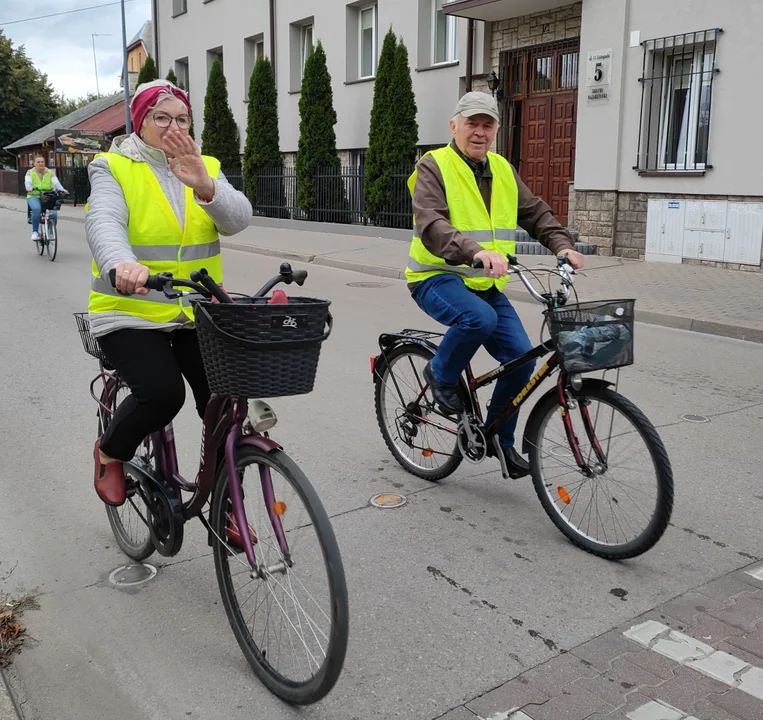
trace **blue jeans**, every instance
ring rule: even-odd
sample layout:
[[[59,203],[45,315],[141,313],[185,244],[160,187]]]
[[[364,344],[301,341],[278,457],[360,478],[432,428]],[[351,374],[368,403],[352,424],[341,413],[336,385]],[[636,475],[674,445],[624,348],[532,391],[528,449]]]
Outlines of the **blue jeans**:
[[[469,290],[460,276],[443,273],[418,283],[412,293],[413,299],[424,312],[435,320],[449,327],[431,364],[432,374],[437,381],[445,385],[457,385],[461,374],[482,345],[499,363],[506,363],[530,351],[533,347],[515,310],[503,293],[498,292],[485,298]],[[490,423],[526,385],[533,375],[535,362],[531,362],[498,380],[490,404],[486,421]],[[513,447],[518,413],[498,433],[502,447]]]
[[[32,220],[33,232],[39,232],[39,228],[42,209],[41,199],[37,197],[29,197],[27,200],[28,207],[30,208],[32,215]],[[57,220],[57,211],[54,210],[49,212],[53,218]]]

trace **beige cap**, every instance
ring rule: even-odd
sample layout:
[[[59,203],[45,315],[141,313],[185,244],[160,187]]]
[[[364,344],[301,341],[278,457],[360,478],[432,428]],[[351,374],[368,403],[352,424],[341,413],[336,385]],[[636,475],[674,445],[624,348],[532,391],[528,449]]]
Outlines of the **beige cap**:
[[[454,115],[462,115],[465,117],[470,117],[481,114],[485,114],[493,117],[496,121],[500,121],[500,116],[497,102],[495,98],[487,93],[474,91],[467,93],[461,97],[456,107]]]

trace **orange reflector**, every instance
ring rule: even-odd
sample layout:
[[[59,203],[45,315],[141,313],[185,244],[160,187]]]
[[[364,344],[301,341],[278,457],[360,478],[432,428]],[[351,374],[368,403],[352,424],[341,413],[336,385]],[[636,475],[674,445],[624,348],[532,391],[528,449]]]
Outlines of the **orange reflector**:
[[[571,501],[570,497],[568,493],[564,487],[560,486],[556,489],[560,498],[564,504],[569,505]]]
[[[285,514],[287,507],[285,503],[281,501],[275,502],[273,507],[274,511],[277,516],[282,516]]]
[[[427,448],[422,451],[423,456],[426,457],[431,457],[434,453],[435,452],[431,449]]]
[[[370,364],[371,374],[375,374],[375,370],[376,356],[371,356],[370,359]]]

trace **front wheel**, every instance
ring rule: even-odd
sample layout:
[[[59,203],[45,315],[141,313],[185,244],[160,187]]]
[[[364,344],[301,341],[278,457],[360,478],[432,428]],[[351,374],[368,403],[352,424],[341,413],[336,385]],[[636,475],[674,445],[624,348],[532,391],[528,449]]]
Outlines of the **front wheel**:
[[[57,223],[55,219],[49,217],[46,224],[47,251],[50,261],[55,261],[57,254]]]
[[[209,518],[216,572],[223,603],[234,634],[245,657],[258,677],[272,693],[289,703],[303,705],[315,703],[327,695],[338,681],[345,660],[349,632],[348,601],[345,577],[339,550],[329,518],[309,480],[293,461],[281,451],[267,453],[247,445],[237,451],[236,464],[239,476],[232,481],[240,484],[257,566],[251,568],[242,550],[242,536],[233,517],[229,477],[224,463],[218,473]]]
[[[586,383],[580,391],[570,391],[572,402],[567,412],[560,406],[557,393],[548,393],[534,413],[526,433],[534,487],[544,509],[559,530],[577,546],[602,558],[618,560],[636,557],[651,549],[663,535],[671,517],[674,494],[672,468],[665,448],[656,429],[646,417],[632,402],[605,385]],[[578,458],[570,440],[570,436],[577,438]],[[577,461],[581,459],[585,469],[581,470]]]
[[[45,223],[41,221],[38,230],[38,238],[35,242],[38,255],[41,256],[45,253],[45,240],[46,238]]]

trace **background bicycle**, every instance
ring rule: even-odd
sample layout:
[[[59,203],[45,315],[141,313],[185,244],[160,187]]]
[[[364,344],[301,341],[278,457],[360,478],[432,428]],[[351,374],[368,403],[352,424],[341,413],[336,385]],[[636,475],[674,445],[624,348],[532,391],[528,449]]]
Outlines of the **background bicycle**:
[[[35,239],[35,243],[38,254],[41,256],[47,251],[48,256],[51,261],[55,261],[57,255],[58,245],[57,222],[57,213],[61,207],[65,193],[58,191],[42,192],[41,201],[42,211],[37,239]]]
[[[633,364],[634,300],[617,300],[568,304],[574,272],[561,257],[555,270],[544,270],[561,279],[561,288],[538,293],[526,276],[527,271],[510,255],[511,268],[537,301],[545,305],[545,326],[551,335],[526,355],[476,378],[469,365],[460,382],[466,410],[460,417],[443,412],[435,403],[421,371],[437,351],[438,333],[410,330],[379,336],[380,354],[371,358],[377,420],[386,444],[404,470],[433,482],[451,475],[464,460],[477,465],[492,455],[499,457],[504,478],[510,477],[496,433],[518,411],[546,378],[559,371],[556,385],[537,401],[526,422],[522,451],[528,454],[534,487],[545,511],[562,533],[582,549],[608,559],[625,559],[645,553],[663,536],[672,512],[674,490],[671,464],[659,434],[643,413],[630,401],[617,392],[619,368]],[[477,391],[521,366],[549,356],[516,398],[512,399],[489,426],[485,424]],[[618,370],[616,381],[582,376],[585,372]]]
[[[213,395],[205,412],[200,467],[193,483],[180,476],[172,426],[148,436],[132,461],[124,464],[129,499],[123,507],[107,507],[107,514],[119,546],[132,560],[143,561],[155,551],[166,557],[176,555],[182,547],[185,523],[197,516],[204,526],[213,554],[220,593],[232,630],[248,662],[267,688],[290,704],[316,703],[333,688],[341,673],[347,648],[349,623],[347,591],[341,556],[328,515],[308,478],[268,434],[278,421],[269,404],[248,398],[306,394],[312,391],[322,342],[328,338],[333,323],[326,301],[275,294],[269,301],[264,297],[278,282],[303,284],[308,274],[283,264],[280,273],[252,297],[236,296],[235,304],[204,270],[193,273],[191,282],[164,274],[150,277],[146,287],[171,299],[193,302],[202,356]],[[102,434],[128,390],[90,334],[87,314],[75,315],[85,350],[99,360],[100,371],[91,384],[91,394],[98,403],[98,434]],[[176,287],[192,289],[196,296],[183,295]]]

